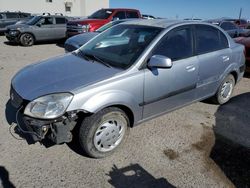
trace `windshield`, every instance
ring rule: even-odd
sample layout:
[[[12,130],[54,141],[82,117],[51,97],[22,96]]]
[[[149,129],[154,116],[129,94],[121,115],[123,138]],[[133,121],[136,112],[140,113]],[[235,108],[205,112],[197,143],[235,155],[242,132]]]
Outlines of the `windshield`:
[[[129,67],[134,63],[144,50],[150,43],[162,30],[162,28],[146,26],[133,25],[129,25],[121,24],[123,25],[118,25],[102,33],[95,38],[91,41],[79,49],[81,54],[86,54],[90,55],[95,56],[104,61],[110,65],[114,67],[125,69]]]
[[[34,16],[34,17],[27,21],[26,24],[31,25],[33,25],[37,23],[41,18],[41,16]]]
[[[108,23],[96,30],[96,32],[100,32],[100,33],[108,29],[113,26],[118,24],[124,22],[123,20],[120,20],[111,22]]]
[[[92,19],[105,19],[109,18],[109,17],[113,12],[113,10],[107,9],[103,9],[99,10],[94,13],[90,16],[87,18]]]

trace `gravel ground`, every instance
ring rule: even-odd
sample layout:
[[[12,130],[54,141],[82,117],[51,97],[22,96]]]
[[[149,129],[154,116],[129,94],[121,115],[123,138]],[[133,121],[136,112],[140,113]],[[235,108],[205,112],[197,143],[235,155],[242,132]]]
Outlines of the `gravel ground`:
[[[0,158],[0,186],[7,187],[15,186],[20,187],[112,187],[120,188],[135,187],[241,187],[246,188],[250,187],[250,142],[249,138],[250,132],[249,124],[250,120],[250,78],[245,78],[236,86],[233,99],[227,105],[219,106],[203,102],[196,103],[140,125],[132,129],[125,145],[113,155],[104,159],[92,159],[81,155],[78,148],[73,145],[64,144],[51,147],[46,147],[38,143],[30,145],[14,133],[16,139],[9,133],[14,131],[7,121],[5,109],[9,96],[9,88],[11,79],[17,71],[28,64],[59,55],[64,53],[64,49],[56,44],[39,44],[32,47],[24,47],[7,44],[5,38],[1,35],[0,40]]]

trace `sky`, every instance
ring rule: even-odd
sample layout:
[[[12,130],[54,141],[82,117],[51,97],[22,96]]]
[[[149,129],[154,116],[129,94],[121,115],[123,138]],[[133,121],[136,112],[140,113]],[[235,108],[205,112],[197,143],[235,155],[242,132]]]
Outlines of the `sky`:
[[[171,18],[173,19],[177,18],[181,19],[186,18],[194,18],[209,19],[225,17],[235,18],[239,17],[240,8],[242,8],[242,18],[250,19],[250,0],[110,0],[110,8],[135,8],[140,10],[142,14],[150,14],[157,17]]]

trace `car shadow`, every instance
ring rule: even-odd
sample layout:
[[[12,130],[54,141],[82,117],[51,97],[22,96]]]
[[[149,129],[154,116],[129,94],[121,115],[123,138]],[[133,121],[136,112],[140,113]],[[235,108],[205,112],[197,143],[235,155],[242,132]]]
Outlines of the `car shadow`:
[[[10,46],[19,46],[19,44],[14,42],[8,41],[4,41],[4,44]]]
[[[216,122],[215,126],[213,128],[215,136],[215,144],[210,154],[210,158],[220,167],[225,174],[237,188],[245,188],[250,187],[250,92],[233,97],[227,104],[220,106],[215,114]]]
[[[172,185],[164,178],[161,178],[157,179],[148,172],[142,167],[138,164],[132,164],[128,166],[120,169],[115,165],[113,166],[111,171],[107,174],[111,179],[107,181],[114,187],[117,188],[154,188],[152,187],[159,188],[172,188],[176,187]]]
[[[9,180],[9,173],[6,169],[5,167],[1,166],[0,167],[0,186],[1,184],[3,188],[15,188],[14,184]]]

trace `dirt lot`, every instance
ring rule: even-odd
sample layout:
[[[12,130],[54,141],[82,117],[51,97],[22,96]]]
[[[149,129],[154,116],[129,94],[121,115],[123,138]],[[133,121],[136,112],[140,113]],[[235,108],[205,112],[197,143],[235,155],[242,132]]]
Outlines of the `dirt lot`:
[[[73,145],[64,144],[46,148],[45,146],[38,143],[31,145],[14,133],[15,138],[9,133],[13,131],[13,126],[8,124],[9,112],[5,110],[9,95],[10,80],[17,71],[28,64],[63,54],[65,50],[56,44],[40,44],[30,47],[13,46],[5,42],[5,37],[0,36],[0,137],[0,185],[7,187],[12,185],[18,187],[114,187],[118,188],[139,187],[239,187],[246,188],[250,187],[250,107],[250,78],[244,78],[236,87],[233,98],[228,104],[221,106],[200,102],[168,114],[133,128],[127,141],[121,150],[110,157],[96,160],[81,155],[79,148]]]

